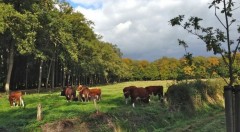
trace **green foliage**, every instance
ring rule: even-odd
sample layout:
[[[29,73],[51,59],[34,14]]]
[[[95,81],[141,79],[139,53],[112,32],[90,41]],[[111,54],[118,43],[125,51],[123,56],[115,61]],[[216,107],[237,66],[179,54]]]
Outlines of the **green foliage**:
[[[157,66],[160,77],[161,80],[172,79],[177,79],[178,73],[180,72],[178,72],[180,64],[180,63],[177,59],[173,58],[163,57],[160,59],[155,61],[154,64]]]
[[[144,71],[145,71],[145,75],[144,73],[146,80],[156,80],[160,79],[160,72],[159,74],[157,65],[154,64],[154,63],[150,63],[152,64],[147,65]]]
[[[10,17],[16,13],[16,12],[13,7],[14,6],[12,6],[8,4],[0,3],[0,33],[2,33],[7,29],[7,25],[6,20],[9,16]]]

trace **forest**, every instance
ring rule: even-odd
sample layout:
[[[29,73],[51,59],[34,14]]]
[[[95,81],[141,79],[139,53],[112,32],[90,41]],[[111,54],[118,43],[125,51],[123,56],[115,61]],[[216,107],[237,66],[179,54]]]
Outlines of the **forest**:
[[[171,26],[180,26],[190,34],[203,41],[206,45],[206,51],[211,51],[216,56],[193,56],[184,40],[177,39],[176,45],[184,46],[186,54],[179,58],[171,58],[166,56],[162,56],[154,61],[142,60],[136,60],[129,58],[124,58],[123,54],[116,44],[103,41],[101,35],[94,32],[94,23],[86,18],[81,12],[76,12],[71,5],[63,0],[31,0],[27,1],[11,0],[0,0],[0,91],[8,93],[13,90],[30,91],[37,91],[38,94],[25,94],[26,101],[28,105],[18,113],[16,109],[12,109],[8,107],[7,94],[1,94],[0,97],[3,107],[1,116],[9,120],[0,120],[0,130],[7,130],[9,126],[16,126],[20,130],[34,130],[47,122],[71,118],[78,116],[85,120],[79,122],[84,123],[90,130],[93,120],[95,124],[102,123],[99,127],[101,131],[110,130],[105,126],[107,121],[112,120],[112,124],[119,125],[119,129],[134,131],[142,130],[153,131],[167,131],[180,128],[180,126],[185,126],[181,131],[193,130],[215,130],[221,125],[226,126],[227,131],[231,131],[235,127],[235,121],[239,123],[240,115],[238,112],[240,104],[236,101],[240,99],[239,86],[240,64],[240,39],[233,40],[230,33],[231,29],[229,27],[238,20],[232,17],[232,12],[240,7],[233,9],[235,2],[222,0],[213,0],[209,7],[215,9],[215,15],[223,27],[224,31],[218,28],[208,27],[202,27],[199,22],[204,19],[196,17],[191,17],[185,21],[184,15],[180,15],[168,21]],[[122,100],[122,88],[132,85],[137,85],[143,87],[147,86],[148,82],[155,82],[148,85],[164,85],[164,92],[168,93],[168,100],[165,104],[161,104],[156,101],[151,102],[147,107],[143,106],[137,111],[126,105]],[[91,117],[95,112],[94,106],[90,103],[74,102],[68,105],[63,98],[59,96],[59,91],[66,86],[76,86],[80,84],[91,87],[98,86],[102,86],[104,100],[98,103],[100,107],[103,116],[106,121],[94,120],[84,117]],[[45,106],[44,111],[45,116],[43,121],[39,123],[32,118],[36,114],[33,110],[39,102]],[[139,121],[139,115],[144,115],[152,121],[153,125],[146,127],[149,123],[148,121]],[[216,10],[221,10],[220,13],[224,15],[226,23],[220,20],[217,14]],[[199,118],[192,120],[194,116],[199,117],[211,117],[206,120],[202,119],[199,124]],[[18,122],[14,119],[22,119],[22,115],[27,115],[26,119]],[[179,126],[178,122],[186,121],[183,125]],[[207,122],[209,127],[202,128]],[[137,124],[140,128],[135,128],[133,124]],[[239,24],[236,31],[240,32]],[[55,114],[48,114],[51,112],[55,110]],[[174,83],[165,83],[170,80]],[[224,118],[224,108],[226,113]],[[209,126],[210,119],[212,121]],[[240,127],[235,129],[240,130]],[[90,107],[83,107],[86,105]],[[70,115],[63,115],[66,113]],[[147,124],[142,125],[143,122]],[[161,125],[159,128],[159,121]],[[12,130],[16,128],[9,128]],[[79,112],[80,109],[83,113]]]
[[[228,73],[224,72],[227,68],[224,64],[222,58],[217,56],[213,57],[207,57],[199,56],[193,57],[192,61],[190,66],[188,61],[184,56],[180,59],[165,57],[160,58],[152,62],[145,60],[134,60],[130,58],[122,58],[123,55],[117,45],[107,42],[101,40],[102,36],[93,32],[94,23],[87,19],[79,12],[74,12],[72,7],[68,3],[59,1],[54,3],[52,0],[34,0],[30,1],[6,0],[1,0],[0,3],[0,82],[0,91],[7,91],[17,89],[27,89],[38,88],[38,92],[42,87],[46,88],[63,87],[67,85],[72,85],[83,84],[88,85],[105,84],[126,81],[149,80],[180,80],[196,78],[200,79],[207,78],[226,77]],[[238,63],[240,62],[240,54],[237,53],[234,68],[239,69]]]

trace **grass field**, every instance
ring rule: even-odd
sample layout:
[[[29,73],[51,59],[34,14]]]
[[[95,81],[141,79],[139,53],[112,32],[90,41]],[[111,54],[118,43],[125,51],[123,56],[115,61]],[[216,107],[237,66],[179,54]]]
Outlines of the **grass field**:
[[[145,87],[151,85],[163,85],[165,90],[174,82],[170,81],[137,81],[133,82],[127,82],[101,86],[102,92],[102,100],[96,104],[100,112],[97,114],[93,102],[67,102],[64,96],[60,96],[60,89],[50,93],[47,92],[38,94],[27,94],[23,96],[26,104],[26,108],[21,108],[17,107],[11,108],[5,94],[0,94],[0,131],[18,132],[21,131],[61,131],[59,130],[68,131],[90,132],[93,131],[99,132],[126,131],[135,132],[139,131],[144,132],[150,132],[154,131],[159,132],[171,132],[198,131],[225,132],[225,124],[224,109],[219,107],[210,107],[198,112],[193,116],[189,116],[180,112],[170,112],[167,106],[159,102],[156,97],[152,97],[152,101],[148,104],[136,104],[136,108],[132,108],[130,104],[126,105],[123,96],[122,89],[127,86],[133,85]],[[41,102],[43,109],[43,121],[36,121],[37,106]]]

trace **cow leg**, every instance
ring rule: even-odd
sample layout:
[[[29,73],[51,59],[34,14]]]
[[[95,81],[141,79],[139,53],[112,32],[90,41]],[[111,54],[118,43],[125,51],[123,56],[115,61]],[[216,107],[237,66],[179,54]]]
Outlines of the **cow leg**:
[[[69,102],[68,99],[69,101],[68,95],[66,95],[66,99],[68,103]]]
[[[133,101],[132,106],[134,109],[135,107],[135,103]]]
[[[88,98],[89,102],[90,101],[94,99],[94,96],[89,95]]]
[[[13,103],[12,99],[13,98],[9,97],[9,101],[11,108],[13,104]]]
[[[161,96],[162,95],[158,94],[158,99],[161,100]]]
[[[71,101],[74,101],[74,97],[75,99],[74,95],[71,95]]]
[[[135,104],[136,98],[132,98],[131,100],[132,104],[132,107],[135,108]]]
[[[127,104],[128,103],[128,99],[126,97],[125,99],[125,103]]]
[[[97,101],[100,101],[100,99],[99,95],[96,95],[95,97]]]
[[[15,106],[15,103],[14,98],[10,98],[9,101],[10,99],[10,106],[13,107]]]
[[[20,98],[18,99],[16,99],[16,105],[17,107],[20,106]]]
[[[160,102],[163,103],[164,99],[162,95],[160,94],[158,94]]]
[[[83,103],[84,102],[86,102],[86,98],[84,93],[82,96]]]
[[[86,102],[89,102],[89,95],[87,93],[86,98]]]
[[[20,104],[23,108],[24,106],[24,99],[23,101],[22,97],[20,97]]]

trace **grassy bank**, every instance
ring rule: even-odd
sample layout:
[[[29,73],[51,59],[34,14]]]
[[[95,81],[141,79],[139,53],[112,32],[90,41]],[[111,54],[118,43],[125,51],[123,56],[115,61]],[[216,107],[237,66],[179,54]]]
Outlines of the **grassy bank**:
[[[127,82],[103,86],[100,86],[102,90],[102,100],[96,104],[100,112],[97,114],[93,102],[66,102],[66,98],[60,95],[60,91],[49,93],[31,94],[23,95],[26,103],[26,108],[10,108],[6,95],[1,94],[0,101],[0,131],[32,131],[53,130],[57,131],[59,129],[77,131],[94,131],[98,132],[115,131],[156,131],[165,132],[174,131],[172,132],[181,131],[225,131],[225,127],[224,108],[217,106],[207,106],[204,110],[200,110],[193,116],[188,116],[180,112],[174,112],[170,111],[167,105],[159,102],[155,96],[149,104],[136,104],[136,108],[132,108],[130,104],[126,105],[123,98],[122,89],[127,86],[132,85],[140,86],[144,87],[150,85],[163,85],[165,91],[174,82],[170,81],[138,81],[134,82]],[[43,121],[36,121],[37,106],[40,102],[43,107]]]

